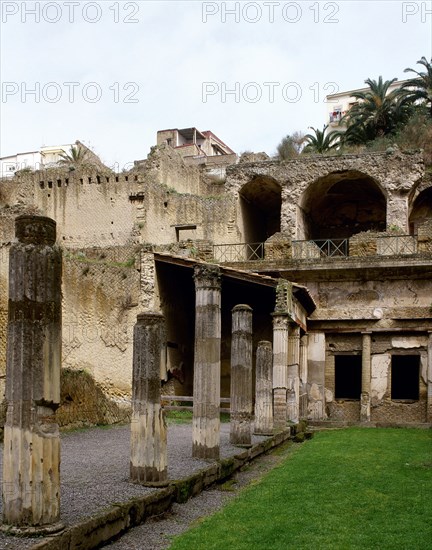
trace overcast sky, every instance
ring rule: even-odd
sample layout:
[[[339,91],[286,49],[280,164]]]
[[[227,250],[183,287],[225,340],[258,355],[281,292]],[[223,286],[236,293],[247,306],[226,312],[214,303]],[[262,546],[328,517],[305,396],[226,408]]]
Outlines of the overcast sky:
[[[282,137],[297,130],[306,132],[309,126],[322,127],[326,120],[326,110],[323,101],[326,94],[363,87],[365,78],[406,79],[405,67],[418,68],[416,61],[425,55],[429,60],[432,53],[432,2],[369,1],[271,2],[134,1],[12,2],[1,0],[1,133],[0,156],[35,150],[44,145],[67,144],[79,139],[93,148],[107,164],[120,167],[146,157],[159,129],[197,126],[199,130],[211,130],[237,152],[248,150],[273,153]]]

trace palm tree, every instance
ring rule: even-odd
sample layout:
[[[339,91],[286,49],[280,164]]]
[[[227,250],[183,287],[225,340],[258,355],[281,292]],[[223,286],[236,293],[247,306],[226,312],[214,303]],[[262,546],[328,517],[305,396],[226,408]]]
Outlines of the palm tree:
[[[399,93],[398,89],[389,92],[391,85],[398,80],[396,78],[384,81],[380,75],[378,81],[370,79],[364,80],[369,89],[364,92],[353,92],[351,96],[358,100],[346,115],[342,118],[341,123],[347,125],[348,129],[353,126],[352,135],[359,133],[362,137],[368,141],[377,137],[381,137],[394,131],[398,124],[405,121],[408,117],[408,110],[407,105],[398,102]]]
[[[311,134],[306,134],[304,140],[307,143],[303,150],[306,153],[310,152],[319,153],[323,153],[332,149],[333,149],[339,145],[339,134],[335,132],[325,133],[329,125],[325,125],[322,131],[321,130],[310,127],[313,131],[315,135]]]
[[[424,56],[416,63],[424,66],[426,70],[423,73],[407,67],[403,72],[414,72],[417,76],[408,80],[401,85],[399,93],[399,97],[403,103],[412,104],[424,104],[427,109],[431,118],[432,116],[432,57],[430,63]]]
[[[86,162],[87,158],[87,150],[81,146],[81,143],[76,145],[72,145],[68,153],[64,152],[59,155],[61,159],[58,163],[63,166],[68,166],[70,170],[74,170],[82,165]]]

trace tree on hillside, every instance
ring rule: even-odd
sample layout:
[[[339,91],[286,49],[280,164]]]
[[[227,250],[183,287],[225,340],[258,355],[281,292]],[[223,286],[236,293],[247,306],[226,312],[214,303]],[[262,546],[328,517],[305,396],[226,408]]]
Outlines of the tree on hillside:
[[[332,149],[333,149],[339,145],[339,136],[337,132],[326,133],[329,125],[325,125],[322,131],[321,130],[310,127],[314,134],[306,134],[305,139],[306,145],[303,150],[306,153],[323,153]]]
[[[281,141],[277,147],[277,156],[279,160],[287,160],[298,157],[302,149],[305,137],[304,134],[296,130],[295,132],[284,137]]]
[[[404,103],[411,104],[411,105],[418,104],[424,105],[428,111],[430,117],[432,118],[432,57],[430,63],[424,56],[416,63],[425,66],[425,71],[420,72],[410,68],[406,68],[403,72],[411,72],[416,74],[417,76],[410,79],[403,83],[400,88],[399,93],[400,100]]]

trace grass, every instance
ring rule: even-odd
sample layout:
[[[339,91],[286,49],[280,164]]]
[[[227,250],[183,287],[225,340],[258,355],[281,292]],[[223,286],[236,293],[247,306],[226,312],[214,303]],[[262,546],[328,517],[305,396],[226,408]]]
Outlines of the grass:
[[[432,516],[430,503],[432,492],[432,434],[429,430],[406,429],[352,429],[319,432],[312,440],[296,447],[292,454],[258,483],[246,489],[217,514],[204,520],[200,525],[174,540],[171,549],[218,550],[313,549],[432,549]]]
[[[168,410],[164,412],[168,424],[183,424],[192,422],[193,415],[192,411],[186,410]],[[220,413],[220,419],[221,423],[225,423],[230,422],[230,415],[226,413]]]

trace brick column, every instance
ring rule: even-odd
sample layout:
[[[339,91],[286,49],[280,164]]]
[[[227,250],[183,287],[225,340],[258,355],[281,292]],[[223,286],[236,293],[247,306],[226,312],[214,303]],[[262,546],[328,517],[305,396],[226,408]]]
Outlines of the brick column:
[[[290,332],[288,340],[288,352],[287,397],[287,418],[289,421],[297,423],[299,420],[299,405],[300,383],[299,373],[300,353],[300,328],[297,326],[292,326]]]
[[[167,432],[163,409],[160,404],[160,373],[161,357],[164,351],[164,317],[158,313],[139,314],[134,328],[133,351],[131,443],[130,468],[130,477],[132,482],[147,484],[164,484],[167,479]]]
[[[242,304],[234,307],[232,311],[232,331],[231,354],[231,393],[230,438],[230,442],[235,445],[251,446],[251,427],[253,407],[252,402],[253,398],[252,393],[252,309],[247,305]]]
[[[273,429],[273,401],[272,397],[273,379],[272,354],[272,346],[270,342],[266,341],[259,341],[256,356],[256,385],[255,408],[255,422],[254,433],[262,435],[272,435]]]
[[[370,421],[370,402],[371,380],[371,334],[367,332],[362,334],[362,378],[361,399],[360,420],[366,422]]]
[[[221,278],[219,266],[207,265],[196,265],[194,275],[196,294],[195,345],[193,398],[193,438],[192,457],[218,459],[220,446],[220,385],[221,363],[220,359],[221,339]]]
[[[288,334],[289,320],[287,315],[274,313],[273,316],[273,403],[274,427],[279,428],[285,428],[287,419],[287,374],[288,352]]]
[[[55,414],[60,402],[61,334],[61,282],[62,262],[61,251],[55,246],[56,234],[56,221],[44,217],[25,215],[17,218],[15,224],[17,241],[11,245],[9,265],[9,297],[6,386],[7,414],[4,432],[3,493],[3,530],[19,533],[48,533],[61,529],[60,518],[60,439]]]

